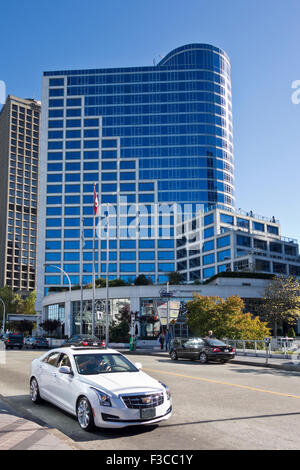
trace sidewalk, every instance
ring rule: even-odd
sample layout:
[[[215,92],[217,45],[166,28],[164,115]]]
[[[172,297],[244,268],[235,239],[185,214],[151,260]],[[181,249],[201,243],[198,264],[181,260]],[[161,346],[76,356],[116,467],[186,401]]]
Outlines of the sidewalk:
[[[39,424],[28,416],[24,417],[14,409],[10,407],[6,401],[0,398],[0,451],[5,450],[75,450],[76,448],[68,438],[58,431]]]
[[[248,354],[245,355],[241,352],[237,352],[236,357],[229,362],[231,363],[261,367],[265,367],[290,371],[300,372],[300,360],[293,361],[292,359],[270,357],[267,364],[265,357],[256,356]],[[163,351],[158,347],[144,349],[146,348],[137,348],[134,352],[127,349],[119,349],[121,353],[129,355],[131,354],[142,355],[152,355],[160,357],[169,358],[168,352],[164,350]]]

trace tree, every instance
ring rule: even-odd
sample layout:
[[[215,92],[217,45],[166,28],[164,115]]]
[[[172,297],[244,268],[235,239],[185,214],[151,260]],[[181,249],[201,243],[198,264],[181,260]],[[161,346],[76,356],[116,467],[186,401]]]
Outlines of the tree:
[[[33,331],[34,324],[32,321],[26,320],[22,320],[16,323],[18,323],[18,328],[21,333],[23,333],[23,334],[28,332],[30,336],[32,333],[32,329]]]
[[[35,307],[36,295],[36,291],[31,291],[28,296],[25,298],[23,306],[23,313],[26,314],[35,314]]]
[[[280,275],[270,281],[264,292],[264,297],[262,305],[262,312],[264,319],[274,325],[273,326],[274,336],[277,336],[277,330],[278,326],[283,327],[283,323],[285,322],[289,325],[293,325],[300,316],[300,284],[298,280],[291,276]]]
[[[118,279],[109,280],[109,287],[115,287],[126,286],[127,284],[123,279],[117,278]]]
[[[171,272],[167,274],[169,275],[168,276],[169,284],[173,285],[177,285],[182,284],[183,281],[183,277],[181,273],[177,272]]]
[[[45,322],[41,323],[40,326],[47,332],[51,335],[51,333],[52,333],[60,326],[60,322],[57,320],[51,320],[47,319],[49,320],[45,320]]]
[[[257,317],[253,318],[250,313],[244,313],[244,301],[238,296],[232,296],[224,300],[219,297],[213,297],[201,296],[195,293],[192,300],[187,302],[187,322],[192,333],[198,336],[206,336],[209,330],[212,330],[215,336],[219,338],[241,339],[258,340],[269,336],[270,332],[266,324]]]
[[[4,302],[6,306],[6,313],[22,313],[24,303],[20,295],[15,293],[12,289],[6,286],[2,288],[0,288],[0,296],[1,298]],[[0,310],[2,314],[1,317],[3,314],[3,307],[1,302],[0,305]]]
[[[135,278],[134,284],[138,286],[143,285],[152,285],[153,283],[151,278],[149,277],[147,277],[143,274],[142,274]]]

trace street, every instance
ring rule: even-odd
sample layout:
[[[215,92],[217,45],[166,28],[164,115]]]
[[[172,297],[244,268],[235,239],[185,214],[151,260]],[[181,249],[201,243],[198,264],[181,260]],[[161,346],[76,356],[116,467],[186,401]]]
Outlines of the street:
[[[32,359],[41,355],[40,351],[6,351],[6,361],[0,365],[0,394],[5,402],[22,414],[22,411],[42,425],[47,425],[61,433],[78,449],[117,450],[217,450],[256,450],[271,449],[296,450],[300,445],[300,374],[296,372],[258,368],[253,366],[229,363],[225,365],[212,363],[205,365],[190,361],[172,361],[167,357],[157,357],[149,355],[129,355],[131,362],[141,362],[145,372],[168,385],[172,393],[173,401],[173,416],[158,426],[134,427],[121,430],[111,430],[99,429],[93,433],[87,433],[81,430],[75,418],[47,403],[33,405],[29,397],[29,372]],[[0,446],[4,435],[0,435]]]

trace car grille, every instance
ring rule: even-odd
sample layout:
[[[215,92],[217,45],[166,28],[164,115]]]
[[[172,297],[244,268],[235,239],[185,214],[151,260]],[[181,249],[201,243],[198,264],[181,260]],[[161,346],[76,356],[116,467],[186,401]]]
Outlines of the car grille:
[[[151,407],[155,407],[159,406],[164,403],[164,396],[162,392],[159,393],[146,395],[124,395],[121,397],[127,407],[127,408],[136,409],[146,408]]]

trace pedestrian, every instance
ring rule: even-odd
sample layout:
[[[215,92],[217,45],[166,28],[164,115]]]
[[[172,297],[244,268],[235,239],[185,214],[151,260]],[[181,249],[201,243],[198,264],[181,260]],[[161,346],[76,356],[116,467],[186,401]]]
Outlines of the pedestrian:
[[[168,351],[170,347],[171,338],[172,338],[170,333],[168,329],[166,330],[165,341],[165,347],[166,351]]]
[[[165,336],[163,331],[162,331],[159,337],[160,347],[161,345],[161,350],[163,350],[165,340]]]
[[[213,332],[214,331],[210,330],[208,332],[208,338],[211,338],[209,339],[213,338]]]

